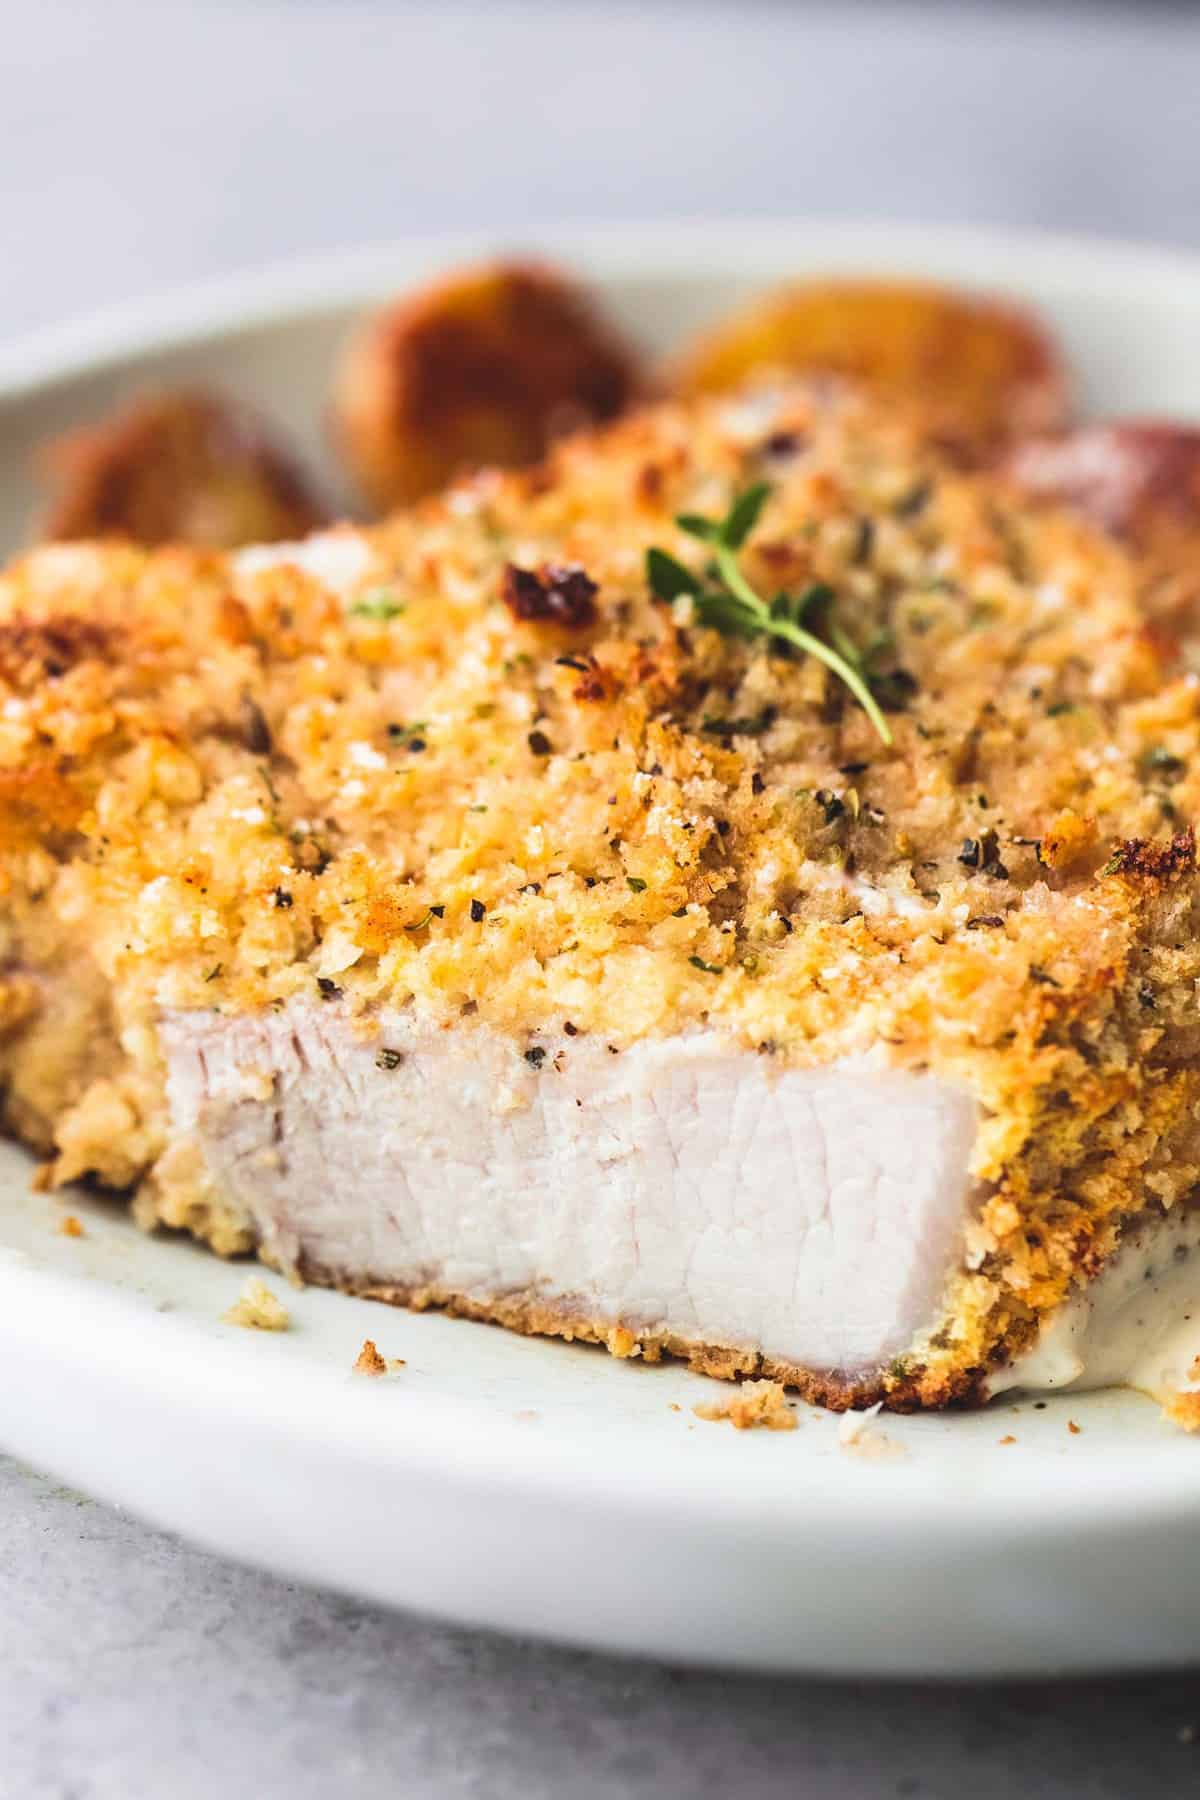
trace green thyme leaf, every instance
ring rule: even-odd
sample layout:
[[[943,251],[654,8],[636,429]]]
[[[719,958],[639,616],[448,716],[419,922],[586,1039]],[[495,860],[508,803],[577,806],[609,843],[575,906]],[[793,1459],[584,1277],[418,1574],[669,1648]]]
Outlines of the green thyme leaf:
[[[697,955],[693,955],[688,958],[690,964],[704,972],[718,976],[724,972],[721,966],[708,963]]]
[[[762,635],[764,628],[761,618],[732,595],[721,589],[713,589],[696,597],[695,611],[698,622],[728,635],[752,638]]]
[[[766,602],[742,573],[736,554],[755,524],[771,491],[769,484],[759,482],[736,497],[722,522],[692,514],[680,514],[676,520],[678,528],[714,546],[709,578],[713,585],[694,593],[697,621],[726,635],[779,640],[819,660],[849,688],[885,745],[893,743],[892,733],[870,687],[857,650],[845,639],[849,654],[805,629],[801,621],[810,607],[834,596],[822,584],[804,591],[795,601],[778,594],[771,603]],[[891,705],[903,704],[911,692],[899,692],[899,683],[913,681],[906,671],[896,671],[888,678],[898,690],[888,694]]]
[[[756,524],[771,493],[771,484],[760,482],[746,489],[735,498],[720,528],[720,541],[729,549],[736,550],[741,548]]]
[[[701,585],[699,578],[676,559],[661,549],[652,547],[646,551],[645,570],[648,583],[655,595],[664,601],[672,601],[682,596],[698,593]]]
[[[677,527],[686,534],[707,542],[719,542],[721,527],[719,522],[698,514],[685,513],[676,516],[675,522]]]
[[[633,876],[627,876],[626,879],[628,888],[635,893],[640,893],[646,890],[647,883],[644,879]]]

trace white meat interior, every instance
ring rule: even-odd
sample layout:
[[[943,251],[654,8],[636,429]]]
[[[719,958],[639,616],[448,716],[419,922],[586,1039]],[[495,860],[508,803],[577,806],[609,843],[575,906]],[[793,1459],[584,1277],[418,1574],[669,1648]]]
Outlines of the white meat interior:
[[[616,1054],[593,1037],[539,1037],[522,1047],[468,1020],[445,1030],[400,1013],[384,1019],[380,1036],[360,1036],[335,1001],[244,1017],[178,1012],[163,1022],[174,1130],[197,1141],[224,1197],[252,1217],[267,1248],[284,1267],[308,1260],[351,1284],[421,1285],[483,1301],[521,1295],[563,1303],[587,1319],[669,1331],[693,1342],[754,1350],[817,1370],[863,1372],[903,1350],[935,1318],[949,1269],[960,1259],[977,1107],[969,1096],[931,1077],[844,1063],[816,1070],[784,1070],[709,1033],[641,1043]]]

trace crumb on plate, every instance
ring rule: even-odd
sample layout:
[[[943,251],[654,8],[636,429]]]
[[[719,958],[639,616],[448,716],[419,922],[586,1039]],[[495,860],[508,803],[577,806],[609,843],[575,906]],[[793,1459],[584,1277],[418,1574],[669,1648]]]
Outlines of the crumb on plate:
[[[1189,1432],[1200,1431],[1200,1389],[1169,1389],[1155,1390],[1153,1397],[1160,1401],[1163,1419]]]
[[[380,1354],[374,1341],[368,1338],[363,1343],[353,1367],[355,1373],[373,1376],[381,1376],[387,1373],[388,1364],[384,1357]]]
[[[783,1384],[770,1380],[743,1382],[732,1392],[718,1401],[699,1404],[691,1409],[699,1419],[715,1422],[729,1420],[738,1431],[759,1428],[775,1431],[791,1431],[797,1428],[796,1411],[788,1404]]]
[[[290,1327],[290,1314],[274,1293],[257,1277],[249,1277],[239,1298],[223,1315],[224,1322],[250,1330],[283,1331]]]

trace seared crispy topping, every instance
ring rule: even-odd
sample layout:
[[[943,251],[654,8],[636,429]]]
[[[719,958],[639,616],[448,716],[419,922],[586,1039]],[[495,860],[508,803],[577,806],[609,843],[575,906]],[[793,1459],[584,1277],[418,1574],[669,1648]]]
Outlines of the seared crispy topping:
[[[954,471],[907,429],[843,398],[791,393],[660,409],[564,447],[536,475],[483,476],[368,536],[328,539],[332,586],[285,557],[275,567],[121,548],[51,547],[14,569],[0,588],[0,632],[37,647],[106,646],[57,676],[22,659],[0,713],[0,843],[46,917],[83,918],[102,969],[154,1007],[273,1004],[299,992],[355,1006],[412,1001],[450,1021],[468,1007],[503,1029],[558,1029],[564,1017],[614,1043],[704,1022],[802,1062],[885,1043],[894,1060],[955,1071],[979,1055],[1025,1069],[1048,1028],[1121,975],[1142,882],[1200,801],[1198,691],[1173,675],[1136,609],[1137,572],[1124,551],[1056,513],[1026,511],[1008,488]],[[718,550],[754,594],[806,596],[806,629],[859,674],[871,696],[905,700],[888,718],[889,746],[842,676],[786,637],[703,616]],[[761,444],[777,432],[805,446],[762,487]],[[585,647],[530,629],[587,623]],[[1166,967],[1138,971],[1158,996]],[[1098,875],[1116,853],[1124,882]],[[716,519],[720,542],[693,529]]]
[[[505,567],[502,593],[505,603],[516,619],[527,621],[548,621],[574,628],[590,625],[595,617],[594,601],[599,589],[582,568],[576,565],[546,564],[536,571],[521,568],[511,563]]]
[[[58,680],[77,665],[89,660],[101,660],[116,653],[116,634],[114,629],[82,617],[61,617],[35,621],[17,615],[0,622],[0,678],[15,688],[32,686],[43,680]]]

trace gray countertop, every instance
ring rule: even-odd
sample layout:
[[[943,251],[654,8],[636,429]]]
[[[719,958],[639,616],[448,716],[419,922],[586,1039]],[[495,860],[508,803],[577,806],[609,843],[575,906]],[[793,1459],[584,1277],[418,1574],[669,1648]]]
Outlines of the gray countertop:
[[[358,1800],[396,1794],[407,1800],[520,1799],[623,1800],[893,1800],[1007,1800],[1062,1795],[1097,1800],[1193,1795],[1200,1789],[1200,1678],[1180,1676],[1113,1683],[946,1688],[752,1679],[636,1664],[428,1624],[228,1566],[11,1463],[0,1462],[0,1785],[6,1800]]]
[[[1200,15],[1176,8],[925,4],[772,5],[756,0],[384,4],[384,0],[40,1],[9,20],[2,35],[0,338],[131,295],[295,253],[453,225],[534,238],[539,221],[726,212],[851,214],[1033,225],[1200,243],[1200,192],[1194,146]],[[1167,1796],[1200,1790],[1200,1679],[945,1690],[731,1679],[556,1651],[391,1615],[231,1567],[0,1460],[0,1791],[6,1800],[307,1800],[329,1795],[510,1796],[812,1796]]]

